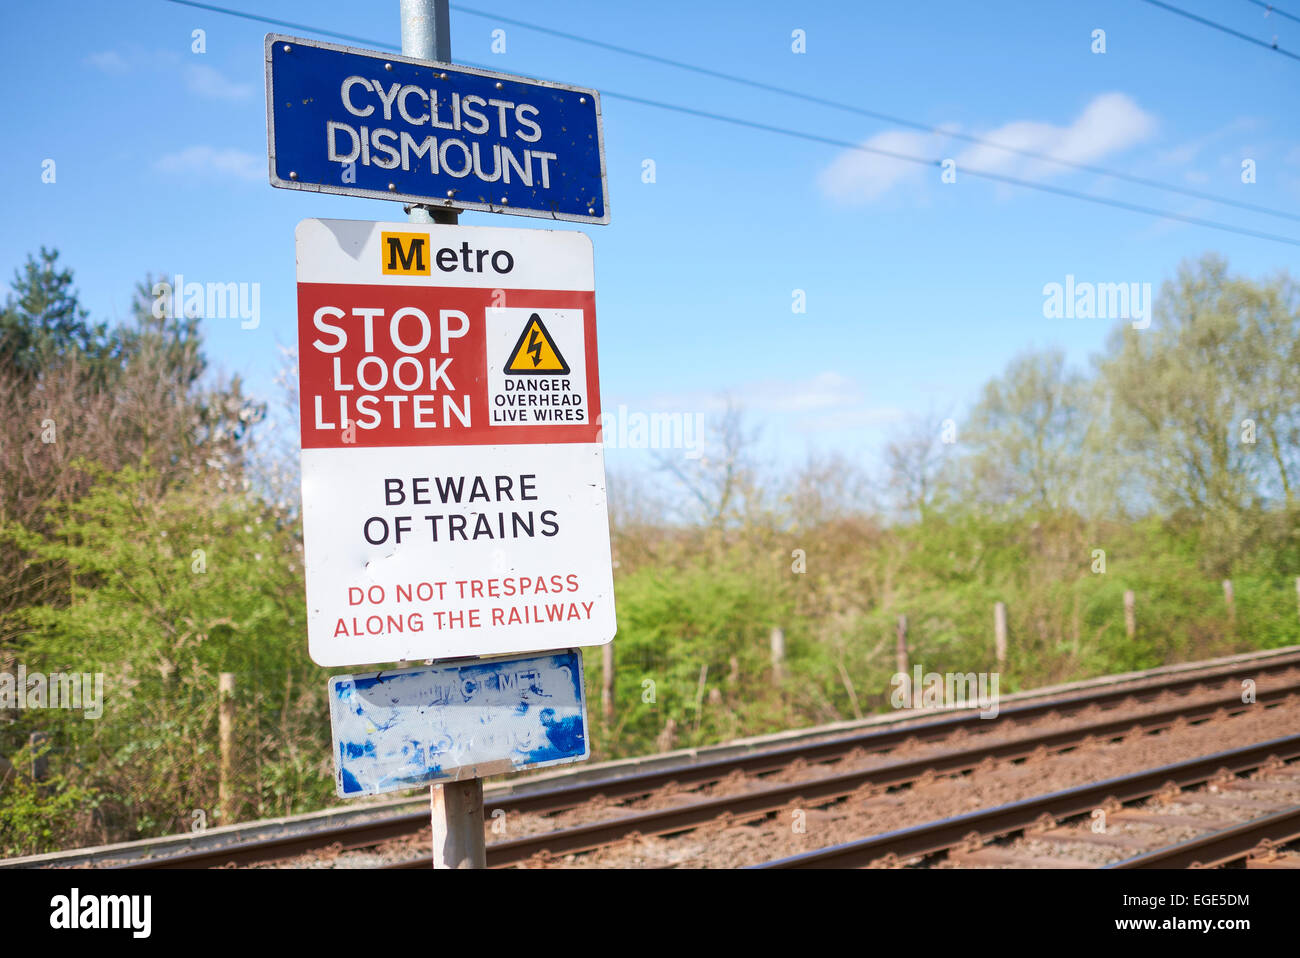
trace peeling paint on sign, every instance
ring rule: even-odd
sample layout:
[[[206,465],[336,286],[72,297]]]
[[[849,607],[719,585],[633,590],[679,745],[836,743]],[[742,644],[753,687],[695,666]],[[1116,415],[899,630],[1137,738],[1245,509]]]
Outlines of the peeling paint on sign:
[[[328,683],[338,795],[356,797],[587,759],[589,752],[581,652],[567,651],[477,661],[455,666],[431,666],[331,678]]]

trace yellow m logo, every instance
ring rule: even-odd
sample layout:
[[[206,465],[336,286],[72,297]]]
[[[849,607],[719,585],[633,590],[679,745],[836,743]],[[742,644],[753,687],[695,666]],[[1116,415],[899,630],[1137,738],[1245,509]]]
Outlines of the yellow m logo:
[[[383,275],[430,275],[431,262],[428,256],[428,235],[421,233],[395,232],[382,232],[381,237],[381,266]]]

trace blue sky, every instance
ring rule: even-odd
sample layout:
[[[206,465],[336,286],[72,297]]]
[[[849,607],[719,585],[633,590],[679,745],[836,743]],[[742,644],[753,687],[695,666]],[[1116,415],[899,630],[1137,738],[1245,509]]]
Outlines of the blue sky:
[[[1298,247],[1169,221],[962,175],[966,164],[1074,190],[1300,239],[1300,222],[1160,192],[996,152],[503,24],[491,14],[523,20],[908,118],[1295,214],[1300,212],[1300,63],[1134,0],[976,4],[708,2],[641,4],[488,0],[485,16],[452,13],[453,59],[602,90],[612,224],[581,228],[595,240],[602,390],[605,407],[714,413],[720,394],[732,395],[764,429],[764,453],[781,460],[834,449],[873,463],[883,437],[908,413],[960,413],[1010,358],[1029,347],[1061,346],[1079,364],[1100,347],[1114,320],[1044,318],[1043,286],[1072,274],[1081,281],[1162,283],[1183,259],[1216,250],[1245,274],[1296,271]],[[0,26],[0,81],[7,93],[0,167],[5,212],[0,263],[5,278],[40,244],[58,247],[96,318],[125,318],[133,284],[148,271],[202,281],[260,283],[261,323],[252,331],[229,319],[205,322],[213,364],[272,400],[280,352],[295,339],[294,226],[302,218],[404,219],[399,204],[273,189],[267,182],[262,38],[266,32],[302,33],[157,0],[45,0],[4,6]],[[392,43],[399,42],[398,1],[228,0],[232,8]],[[626,102],[616,92],[958,163],[956,183],[941,183],[939,170]],[[1300,52],[1300,25],[1242,0],[1179,0],[1178,6]],[[461,223],[532,228],[538,220],[468,212]],[[1241,182],[1242,160],[1255,160],[1257,183]],[[505,29],[506,53],[492,53],[492,30]],[[191,52],[194,29],[206,30],[206,53]],[[795,289],[806,291],[807,313],[791,312]],[[1095,29],[1106,31],[1106,53],[1091,52]],[[806,53],[791,51],[795,29],[806,31]],[[40,180],[46,159],[56,162],[56,183]],[[645,458],[618,452],[610,461],[634,466]],[[655,183],[641,181],[646,159],[655,161]]]

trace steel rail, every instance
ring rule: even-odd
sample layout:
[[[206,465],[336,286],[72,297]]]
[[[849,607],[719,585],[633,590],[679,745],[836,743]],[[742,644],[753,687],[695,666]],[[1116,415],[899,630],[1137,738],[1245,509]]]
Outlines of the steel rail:
[[[976,709],[900,727],[875,728],[825,739],[631,772],[487,798],[485,816],[500,808],[504,812],[553,813],[578,807],[598,796],[621,802],[648,795],[669,785],[703,787],[737,773],[758,777],[784,770],[797,760],[816,765],[839,761],[857,751],[881,754],[910,741],[925,743],[942,740],[963,729],[975,735],[985,734],[1006,723],[1014,725],[1054,715],[1065,717],[1093,706],[1113,708],[1128,700],[1143,702],[1168,694],[1186,694],[1199,687],[1248,678],[1255,679],[1300,667],[1300,655],[1286,654],[1271,660],[1238,662],[1197,672],[1119,686],[1002,709],[995,718],[981,718]],[[337,845],[348,851],[415,834],[428,826],[428,812],[423,810],[358,824],[346,823],[289,835],[276,835],[238,843],[116,863],[106,867],[125,869],[171,867],[196,868],[275,861]],[[1137,721],[1135,717],[1121,721],[1127,725]]]
[[[501,867],[541,855],[582,852],[634,836],[666,835],[695,828],[716,820],[736,821],[766,815],[793,805],[825,805],[866,788],[889,788],[907,785],[930,773],[964,773],[990,760],[1008,761],[1072,748],[1086,740],[1108,740],[1132,734],[1148,734],[1183,721],[1203,720],[1220,712],[1241,712],[1262,705],[1268,706],[1300,692],[1300,682],[1258,694],[1256,704],[1243,704],[1238,696],[1170,708],[1143,715],[1103,721],[983,745],[979,744],[928,756],[755,789],[744,793],[696,801],[670,808],[649,810],[487,845],[488,867]],[[383,866],[390,868],[432,867],[424,856]]]
[[[882,860],[905,860],[945,852],[975,840],[985,842],[1017,833],[1047,818],[1056,821],[1087,813],[1111,800],[1126,803],[1148,798],[1171,785],[1181,788],[1203,784],[1225,772],[1238,775],[1274,762],[1300,758],[1300,735],[1294,735],[1035,797],[986,810],[982,810],[752,866],[756,868],[846,868],[867,866]]]
[[[1149,851],[1102,867],[1109,869],[1130,869],[1216,867],[1248,857],[1263,842],[1283,844],[1300,838],[1300,808],[1292,808],[1270,815],[1250,820],[1228,828],[1182,842]]]

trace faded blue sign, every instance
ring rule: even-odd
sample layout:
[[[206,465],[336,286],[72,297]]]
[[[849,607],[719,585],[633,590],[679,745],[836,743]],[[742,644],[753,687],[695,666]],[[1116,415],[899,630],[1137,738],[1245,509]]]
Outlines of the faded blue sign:
[[[265,44],[270,184],[278,187],[591,223],[610,222],[599,97],[594,90],[271,33]]]
[[[475,661],[460,665],[428,666],[359,675],[334,676],[328,684],[338,795],[356,797],[530,768],[585,760],[589,755],[581,652],[565,651]]]

